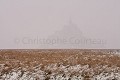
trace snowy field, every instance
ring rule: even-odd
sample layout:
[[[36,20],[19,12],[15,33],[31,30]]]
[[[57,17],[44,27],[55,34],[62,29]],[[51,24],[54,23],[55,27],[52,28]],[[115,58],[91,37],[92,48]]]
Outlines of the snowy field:
[[[0,53],[0,80],[120,80],[120,60],[119,51],[117,50],[1,50]],[[118,54],[115,54],[116,53]]]

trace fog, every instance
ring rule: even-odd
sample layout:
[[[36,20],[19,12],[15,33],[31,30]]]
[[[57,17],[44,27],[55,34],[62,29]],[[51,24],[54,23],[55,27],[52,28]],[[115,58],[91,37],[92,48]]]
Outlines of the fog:
[[[85,48],[95,48],[120,49],[120,0],[0,0],[0,48],[3,49],[31,49],[56,48],[80,48],[78,49]],[[48,47],[48,43],[47,45],[42,43],[36,44],[32,44],[27,40],[30,39],[34,40],[37,39],[46,39],[55,36],[62,38],[67,36],[65,35],[71,36],[72,35],[77,38],[78,36],[83,39],[83,38],[87,38],[92,40],[96,40],[103,41],[102,45],[101,47],[101,43],[97,44],[98,45],[91,46],[91,43],[86,46],[80,46],[75,47],[76,45],[72,46],[71,44],[66,46],[64,44],[55,46],[53,44]],[[70,27],[68,26],[66,25],[70,25]],[[72,34],[67,34],[70,33]]]

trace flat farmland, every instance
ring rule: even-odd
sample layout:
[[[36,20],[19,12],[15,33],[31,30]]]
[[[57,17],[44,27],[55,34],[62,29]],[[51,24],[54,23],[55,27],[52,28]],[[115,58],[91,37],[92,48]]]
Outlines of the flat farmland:
[[[41,50],[34,50],[30,49],[32,50],[0,50],[0,80],[120,80],[120,55],[119,50],[91,50],[73,49],[55,49]]]

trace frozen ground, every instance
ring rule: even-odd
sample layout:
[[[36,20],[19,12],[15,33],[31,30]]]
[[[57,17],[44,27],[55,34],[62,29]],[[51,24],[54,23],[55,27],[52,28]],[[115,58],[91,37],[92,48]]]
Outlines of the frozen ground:
[[[42,51],[44,52],[38,51],[27,51],[23,52],[19,51],[1,51],[0,54],[0,80],[120,80],[120,56],[112,54],[103,54],[104,50],[103,52],[101,51],[98,52],[94,51],[74,51],[74,49],[71,53],[71,51],[62,51],[62,53],[57,51]],[[43,53],[45,54],[42,54]]]
[[[72,66],[68,65],[64,66],[62,64],[58,66],[57,64],[50,64],[52,65],[45,66],[43,70],[41,67],[41,65],[34,67],[33,68],[29,70],[26,66],[26,68],[20,68],[22,67],[12,69],[8,72],[4,70],[7,70],[8,68],[9,67],[4,67],[4,65],[2,65],[1,70],[1,74],[0,72],[1,78],[0,76],[1,80],[120,80],[120,68],[115,66],[109,67],[107,65],[105,66],[97,66],[94,68],[90,68],[89,65],[83,65],[85,66],[77,65]]]

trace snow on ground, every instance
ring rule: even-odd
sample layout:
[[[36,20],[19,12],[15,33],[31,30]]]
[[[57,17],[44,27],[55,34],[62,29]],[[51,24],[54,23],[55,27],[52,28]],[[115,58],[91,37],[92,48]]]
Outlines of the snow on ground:
[[[21,51],[21,50],[16,51],[12,50],[12,51],[7,50],[3,51],[0,51],[0,80],[120,80],[120,56],[117,55],[120,53],[112,53],[115,51],[111,51],[110,54],[105,54],[109,52],[108,50],[99,51],[95,50],[91,51],[77,50],[64,50],[66,51],[58,50],[51,50],[35,51],[29,50],[31,51],[26,50]]]
[[[94,68],[90,68],[89,65],[83,65],[85,66],[77,65],[72,66],[68,65],[64,66],[64,65],[53,64],[46,66],[45,65],[43,69],[41,66],[41,65],[35,67],[34,66],[32,70],[28,70],[27,68],[20,68],[22,67],[12,69],[12,70],[7,73],[8,72],[2,72],[6,69],[2,67],[5,65],[1,64],[2,66],[0,68],[0,80],[87,80],[85,79],[92,80],[120,80],[120,70],[119,68],[114,66],[110,67],[109,68],[106,64],[106,66],[98,66]],[[95,72],[97,68],[98,72]]]

